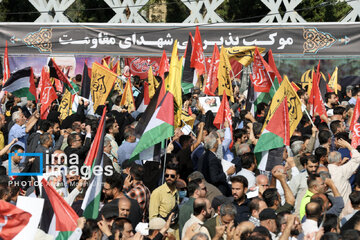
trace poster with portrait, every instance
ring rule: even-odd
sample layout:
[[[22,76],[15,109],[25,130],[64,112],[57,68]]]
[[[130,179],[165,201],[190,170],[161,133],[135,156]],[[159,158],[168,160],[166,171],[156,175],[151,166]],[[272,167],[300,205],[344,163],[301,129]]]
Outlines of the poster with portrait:
[[[204,108],[205,112],[209,111],[209,110],[213,112],[213,113],[217,113],[221,103],[220,100],[221,99],[217,96],[208,96],[206,97],[199,97],[199,101],[201,106]]]

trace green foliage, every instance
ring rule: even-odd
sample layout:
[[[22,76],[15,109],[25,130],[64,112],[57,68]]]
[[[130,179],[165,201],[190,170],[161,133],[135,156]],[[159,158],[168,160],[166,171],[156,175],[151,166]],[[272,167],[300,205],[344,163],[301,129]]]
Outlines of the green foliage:
[[[3,22],[34,22],[40,15],[40,13],[34,8],[30,2],[26,1],[25,1],[3,0],[0,4],[0,21]]]
[[[335,0],[303,0],[295,10],[308,22],[339,22],[352,8],[346,2]],[[262,18],[268,14],[270,10],[259,0],[225,0],[216,11],[225,22],[259,22]],[[65,15],[73,22],[108,22],[115,13],[103,0],[77,0],[65,11]],[[17,1],[11,0],[3,0],[0,4],[0,21],[5,22],[33,22],[40,15],[28,0]],[[147,16],[143,16],[148,19],[148,13],[150,8],[155,5],[166,4],[166,10],[167,12],[166,19],[160,19],[156,16],[156,9],[153,13],[155,17],[151,18],[153,22],[182,22],[190,15],[190,10],[179,0],[150,0],[147,5],[142,8],[140,12],[145,12]],[[282,3],[279,8],[279,12],[283,16],[287,10]],[[123,9],[125,13],[127,9]]]

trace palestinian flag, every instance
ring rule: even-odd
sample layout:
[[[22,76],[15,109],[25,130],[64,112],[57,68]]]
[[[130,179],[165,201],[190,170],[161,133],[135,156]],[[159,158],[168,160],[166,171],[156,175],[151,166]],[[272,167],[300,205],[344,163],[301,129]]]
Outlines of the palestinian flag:
[[[91,77],[90,79],[91,74],[89,74],[89,70],[87,65],[85,61],[83,71],[82,82],[80,96],[81,96],[87,99],[90,99],[90,89]]]
[[[100,200],[102,185],[102,174],[97,174],[99,175],[92,174],[89,183],[90,183],[87,190],[81,207],[84,211],[83,216],[88,219],[96,219],[98,216],[100,204]],[[103,156],[104,142],[106,119],[106,106],[103,111],[102,117],[100,121],[99,127],[84,164],[89,167],[88,170],[93,173],[92,169],[96,166],[103,166]]]
[[[186,51],[185,54],[185,58],[182,77],[181,87],[184,93],[185,94],[190,93],[192,88],[196,85],[197,79],[197,77],[195,69],[190,67],[191,63],[191,57],[193,48],[192,47],[192,41],[193,43],[192,37],[190,32],[189,35]]]
[[[143,88],[141,92],[138,96],[135,101],[135,106],[138,112],[143,113],[141,112],[145,112],[146,109],[150,102],[149,89],[149,84],[146,82],[144,82],[144,84]]]
[[[28,67],[17,71],[10,75],[10,78],[7,80],[3,86],[2,90],[5,91],[9,92],[18,97],[27,97],[28,100],[36,100],[36,89],[33,76],[33,71],[31,67]]]
[[[273,149],[281,148],[285,145],[289,146],[290,142],[290,125],[288,109],[287,101],[287,97],[284,97],[283,101],[276,110],[274,114],[270,119],[268,123],[262,133],[255,147],[254,152],[255,153],[263,152],[261,161],[258,167],[260,171],[261,170],[269,170],[268,164],[271,164],[266,157],[267,153],[263,153]]]
[[[72,93],[70,94],[74,94],[79,91],[79,90],[75,83],[74,83],[68,79],[68,78],[62,71],[52,58],[51,58],[48,64],[48,65],[50,69],[50,77],[58,79],[62,82],[64,83],[65,88],[69,90]]]
[[[174,135],[174,99],[173,95],[169,92],[167,92],[160,103],[156,108],[147,124],[145,129],[139,141],[130,158],[130,159],[134,160],[138,154],[147,149],[157,144],[162,142],[166,139]],[[148,112],[147,110],[144,115],[150,112],[150,108]]]
[[[54,212],[56,221],[55,225],[56,235],[56,240],[67,240],[74,230],[76,229],[78,216],[68,203],[67,203],[45,179],[42,179],[41,183],[51,204],[52,208]]]
[[[29,213],[18,208],[14,205],[3,200],[0,200],[0,239],[6,240],[10,240],[14,238],[24,229],[29,222],[32,215]]]

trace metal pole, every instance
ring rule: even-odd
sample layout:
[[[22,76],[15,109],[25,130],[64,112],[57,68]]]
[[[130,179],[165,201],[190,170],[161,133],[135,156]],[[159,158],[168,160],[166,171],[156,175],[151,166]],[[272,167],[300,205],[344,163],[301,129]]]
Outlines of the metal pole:
[[[313,127],[315,127],[314,123],[307,110],[306,111],[306,107],[303,103],[302,106],[302,111],[305,112],[309,119]]]
[[[163,168],[162,181],[162,185],[164,182],[164,178],[166,165],[166,161],[167,159],[166,158],[167,154],[166,150],[167,152],[168,143],[168,139],[164,140],[166,141],[165,154]]]

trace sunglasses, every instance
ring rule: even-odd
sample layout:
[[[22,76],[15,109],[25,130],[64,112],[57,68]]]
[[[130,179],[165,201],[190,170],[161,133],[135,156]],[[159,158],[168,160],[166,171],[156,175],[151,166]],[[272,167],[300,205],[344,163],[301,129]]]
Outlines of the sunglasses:
[[[173,179],[177,176],[173,174],[165,174],[165,176],[164,174],[165,178],[173,178]]]

